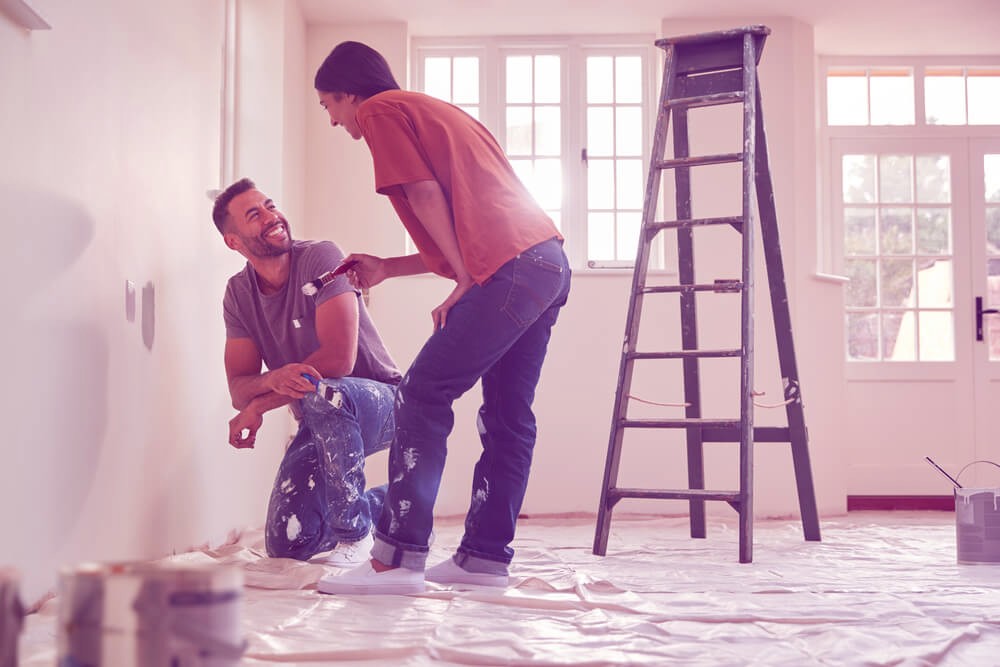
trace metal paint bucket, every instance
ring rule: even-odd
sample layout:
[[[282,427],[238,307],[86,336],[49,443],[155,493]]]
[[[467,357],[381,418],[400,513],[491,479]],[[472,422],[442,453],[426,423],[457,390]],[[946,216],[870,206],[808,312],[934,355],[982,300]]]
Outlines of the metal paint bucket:
[[[962,487],[955,489],[956,533],[957,547],[957,562],[961,564],[991,564],[1000,563],[1000,488],[978,488]],[[974,461],[963,468],[955,478],[959,480],[963,471],[974,463],[988,463],[1000,468],[998,464],[988,461]]]
[[[237,667],[246,644],[240,636],[243,571],[234,566],[133,563],[87,564],[61,571],[59,578],[58,667]]]
[[[24,610],[19,595],[19,579],[15,570],[8,568],[0,568],[0,667],[17,667],[17,657],[19,636],[23,626]]]

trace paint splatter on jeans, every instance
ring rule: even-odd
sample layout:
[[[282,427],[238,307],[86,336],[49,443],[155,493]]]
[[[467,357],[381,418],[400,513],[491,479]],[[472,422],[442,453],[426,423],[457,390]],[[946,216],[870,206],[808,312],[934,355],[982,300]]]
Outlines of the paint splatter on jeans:
[[[269,556],[305,560],[318,553],[332,549],[340,541],[357,541],[369,533],[374,520],[378,519],[385,495],[385,485],[367,489],[364,471],[365,457],[389,447],[394,429],[393,409],[395,386],[360,378],[323,379],[317,392],[308,395],[299,402],[302,416],[297,434],[287,449],[278,470],[269,504],[265,529],[265,543]]]
[[[472,492],[462,542],[455,555],[468,571],[504,574],[514,552],[509,546],[526,489],[536,434],[535,418],[531,408],[551,332],[570,289],[570,269],[560,243],[553,239],[527,250],[501,267],[484,285],[475,285],[449,310],[446,327],[435,332],[420,351],[397,390],[395,420],[396,432],[389,458],[389,484],[383,513],[377,523],[373,556],[383,562],[417,570],[425,569],[434,508],[447,453],[447,440],[455,421],[451,403],[482,379],[483,399],[478,426],[483,450],[472,475]]]

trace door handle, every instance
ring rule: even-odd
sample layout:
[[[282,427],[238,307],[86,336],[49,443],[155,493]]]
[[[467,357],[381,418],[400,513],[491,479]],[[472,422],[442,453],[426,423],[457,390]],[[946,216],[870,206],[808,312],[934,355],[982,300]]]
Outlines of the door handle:
[[[996,314],[1000,313],[1000,310],[996,309],[983,309],[983,298],[978,296],[975,298],[976,306],[976,341],[984,341],[983,330],[983,315],[988,314]]]

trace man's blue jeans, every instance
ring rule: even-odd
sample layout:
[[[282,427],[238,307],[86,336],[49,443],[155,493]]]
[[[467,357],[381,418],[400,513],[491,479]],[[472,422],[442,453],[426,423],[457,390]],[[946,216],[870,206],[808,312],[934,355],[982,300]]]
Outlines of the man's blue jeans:
[[[384,563],[420,571],[425,568],[435,503],[445,462],[448,436],[454,426],[453,402],[482,378],[483,402],[477,419],[483,452],[473,471],[471,504],[466,517],[464,537],[455,554],[460,565],[469,571],[504,574],[515,552],[509,547],[525,492],[536,434],[536,423],[531,407],[553,325],[569,293],[571,272],[560,242],[554,239],[535,246],[502,266],[484,285],[476,285],[449,310],[445,327],[433,333],[417,356],[397,391],[395,408],[396,432],[389,456],[389,484],[383,512],[377,523],[373,557]]]
[[[301,419],[298,432],[286,451],[276,477],[269,504],[265,529],[265,543],[269,556],[305,560],[320,552],[330,550],[340,541],[353,542],[365,537],[380,514],[386,490],[385,485],[365,490],[364,458],[390,446],[394,430],[393,410],[395,387],[369,379],[346,377],[321,381],[319,390],[300,400]]]

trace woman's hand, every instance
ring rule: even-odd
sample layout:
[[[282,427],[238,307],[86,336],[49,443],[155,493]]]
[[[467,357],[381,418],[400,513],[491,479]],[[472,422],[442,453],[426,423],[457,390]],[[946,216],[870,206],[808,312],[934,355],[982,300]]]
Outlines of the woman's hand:
[[[386,267],[386,261],[382,258],[360,253],[355,253],[344,258],[343,263],[354,262],[353,266],[346,273],[348,279],[352,286],[358,289],[367,289],[375,286],[389,277]]]
[[[436,331],[445,327],[448,314],[451,308],[460,300],[462,296],[475,286],[475,282],[470,277],[466,276],[464,280],[460,279],[453,290],[445,300],[431,312],[434,329]]]

